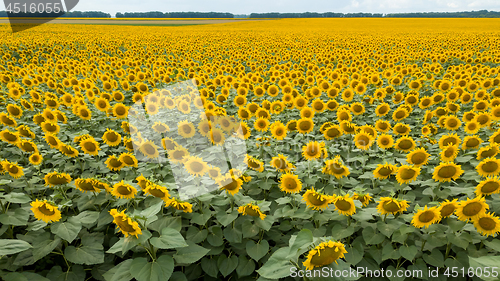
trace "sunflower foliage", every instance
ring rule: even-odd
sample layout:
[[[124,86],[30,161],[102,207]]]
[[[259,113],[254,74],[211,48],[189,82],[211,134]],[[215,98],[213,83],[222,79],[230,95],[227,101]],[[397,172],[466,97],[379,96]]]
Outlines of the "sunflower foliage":
[[[395,19],[385,23],[375,19],[298,19],[267,22],[240,22],[235,24],[174,27],[110,26],[72,25],[44,25],[10,36],[5,25],[0,26],[0,275],[4,280],[142,280],[301,280],[296,273],[363,268],[370,270],[421,270],[422,276],[407,280],[430,279],[428,268],[438,269],[441,279],[454,279],[447,269],[455,267],[483,280],[497,280],[477,270],[499,265],[500,161],[498,157],[500,141],[500,64],[498,32],[488,19],[433,20]],[[224,149],[231,139],[243,140],[247,150],[238,158],[244,169],[210,153],[193,152],[192,147]],[[174,95],[172,89],[187,80],[193,85]],[[350,279],[372,279],[360,275]]]

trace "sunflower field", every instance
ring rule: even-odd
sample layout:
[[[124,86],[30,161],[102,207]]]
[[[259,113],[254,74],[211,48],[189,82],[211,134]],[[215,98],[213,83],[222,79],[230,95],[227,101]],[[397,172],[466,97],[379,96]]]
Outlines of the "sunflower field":
[[[367,271],[393,272],[376,280],[499,280],[500,267],[500,194],[500,20],[492,19],[289,19],[175,27],[47,24],[12,35],[9,25],[0,25],[0,277],[4,280],[141,281],[164,280],[375,280]],[[240,156],[231,160],[227,147],[239,142]],[[396,276],[399,269],[421,274]],[[360,270],[364,272],[347,276],[338,273]]]

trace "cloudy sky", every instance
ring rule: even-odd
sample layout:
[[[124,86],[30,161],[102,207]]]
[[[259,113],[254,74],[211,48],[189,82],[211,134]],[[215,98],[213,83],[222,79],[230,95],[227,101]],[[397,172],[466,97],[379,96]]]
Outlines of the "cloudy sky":
[[[174,12],[181,11],[190,11],[207,12],[211,11],[220,12],[228,12],[236,14],[244,14],[270,12],[338,12],[349,13],[359,12],[382,13],[407,12],[428,12],[432,11],[443,12],[483,10],[500,11],[500,0],[305,0],[276,0],[272,1],[268,0],[254,0],[250,1],[234,0],[117,0],[80,0],[74,10],[85,11],[101,11],[109,13],[113,15],[117,12],[150,11]]]

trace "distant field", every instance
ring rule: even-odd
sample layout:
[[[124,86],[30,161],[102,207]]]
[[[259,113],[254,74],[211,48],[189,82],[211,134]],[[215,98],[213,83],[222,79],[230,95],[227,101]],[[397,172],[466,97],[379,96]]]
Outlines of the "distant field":
[[[141,19],[97,19],[93,18],[89,19],[71,18],[62,18],[56,19],[47,23],[56,24],[106,24],[129,25],[180,25],[205,24],[230,23],[234,22],[247,21],[257,21],[259,20],[239,19]],[[12,21],[15,23],[24,23],[33,24],[42,23],[46,21],[46,19],[16,19]],[[0,18],[0,23],[9,23],[9,20],[6,18]]]

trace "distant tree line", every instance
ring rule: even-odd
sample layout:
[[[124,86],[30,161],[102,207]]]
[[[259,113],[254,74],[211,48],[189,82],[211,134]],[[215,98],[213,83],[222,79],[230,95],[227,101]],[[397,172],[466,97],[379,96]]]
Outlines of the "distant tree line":
[[[22,12],[18,13],[12,13],[8,14],[7,11],[0,11],[0,17],[42,17],[52,18],[53,17],[60,17],[83,18],[111,18],[111,14],[98,11],[87,11],[83,12],[79,11],[75,11],[56,13],[26,13]]]
[[[320,18],[325,17],[329,18],[352,17],[383,17],[383,14],[375,13],[376,14],[370,13],[346,13],[348,14],[340,13],[327,12],[323,13],[309,12],[303,13],[251,13],[249,17],[252,18]]]
[[[483,10],[477,11],[451,12],[433,12],[411,13],[392,13],[388,14],[374,13],[336,13],[332,12],[318,13],[314,12],[294,13],[252,13],[248,16],[244,15],[235,15],[231,13],[213,12],[163,12],[159,11],[143,12],[134,12],[116,13],[116,18],[236,18],[248,17],[251,18],[331,18],[376,17],[409,18],[500,18],[500,12]],[[33,13],[19,13],[10,15],[17,17],[53,17],[57,16],[79,18],[111,18],[111,14],[98,11],[89,11],[85,12],[77,11],[71,11],[63,14]],[[7,11],[0,11],[0,17],[8,17]]]
[[[310,12],[300,13],[254,13],[250,14],[249,18],[323,18],[337,18],[344,17],[342,18],[355,17],[390,17],[413,18],[496,18],[500,17],[500,12],[481,10],[479,11],[457,12],[443,12],[409,13],[397,13],[385,14],[377,13],[335,13],[331,12],[321,13]]]
[[[475,11],[453,12],[436,12],[414,13],[402,13],[386,14],[385,17],[416,18],[496,18],[500,17],[500,12],[484,10],[478,10],[480,11]]]
[[[121,12],[116,13],[116,18],[234,18],[234,14],[230,13],[214,12],[168,12],[164,13],[159,11],[153,11],[151,12],[131,12],[119,13]]]

